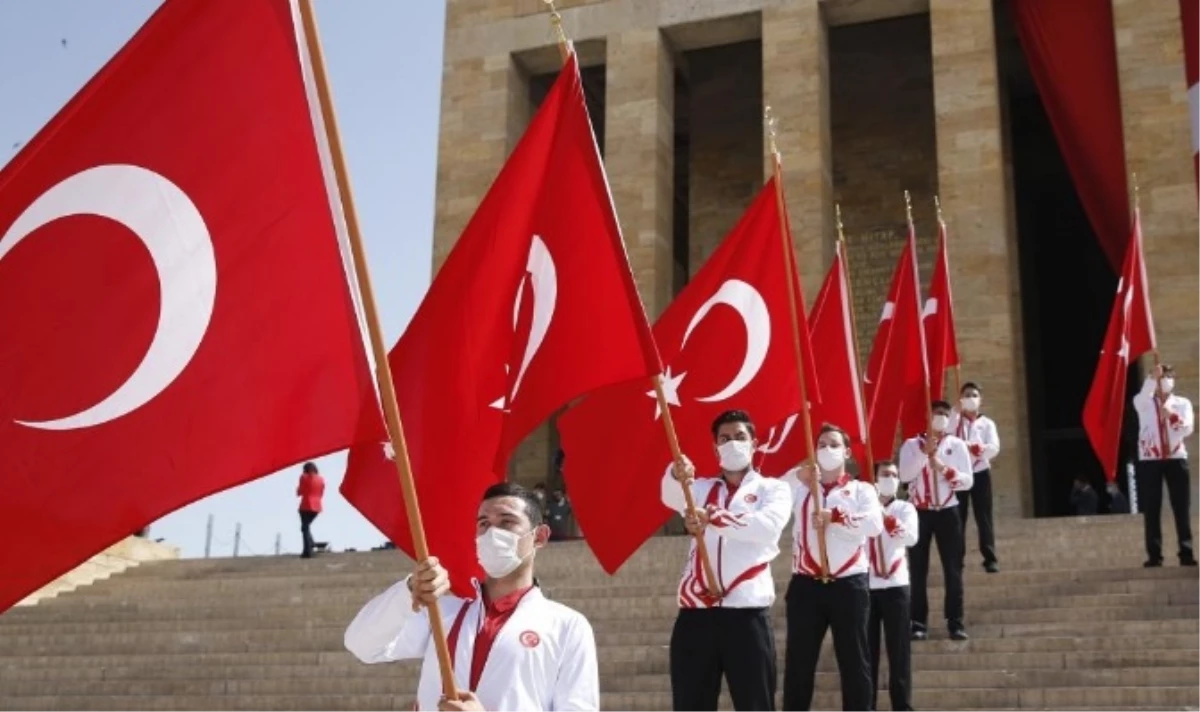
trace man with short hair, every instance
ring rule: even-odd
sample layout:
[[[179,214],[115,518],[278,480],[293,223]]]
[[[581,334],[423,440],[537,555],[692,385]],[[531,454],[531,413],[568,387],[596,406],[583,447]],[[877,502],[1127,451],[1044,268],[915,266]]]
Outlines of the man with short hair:
[[[778,480],[764,477],[751,466],[757,444],[754,424],[744,411],[732,410],[717,416],[711,428],[721,472],[718,476],[696,480],[694,466],[686,457],[669,467],[661,483],[662,504],[684,515],[687,532],[703,537],[717,581],[717,591],[711,590],[694,540],[691,545],[678,590],[679,613],[670,639],[670,666],[673,706],[677,710],[717,710],[722,675],[726,680],[735,710],[775,710],[776,657],[770,610],[776,591],[769,565],[779,553],[778,543],[792,510],[790,487]],[[689,513],[681,485],[690,487],[697,509]]]
[[[1175,369],[1167,364],[1158,365],[1133,400],[1139,424],[1138,459],[1135,468],[1139,509],[1143,512],[1145,545],[1148,556],[1145,567],[1160,567],[1163,563],[1161,524],[1162,490],[1165,479],[1174,516],[1179,549],[1178,556],[1181,565],[1194,567],[1197,563],[1193,547],[1191,524],[1190,474],[1184,440],[1192,434],[1194,427],[1193,409],[1190,400],[1174,393]]]
[[[892,710],[912,710],[911,641],[911,602],[907,548],[917,543],[919,536],[918,515],[913,505],[896,497],[899,483],[897,466],[891,461],[876,462],[875,485],[883,511],[883,532],[870,541],[870,579],[871,611],[868,635],[871,655],[872,709],[876,709],[879,663],[881,651],[881,628],[886,645],[889,664],[889,691]]]
[[[947,401],[937,400],[932,403],[931,432],[908,439],[900,449],[898,470],[900,480],[909,483],[910,502],[917,508],[920,533],[917,544],[911,548],[912,640],[927,640],[928,601],[927,594],[927,577],[932,544],[935,538],[944,576],[945,595],[943,608],[950,637],[954,640],[968,640],[964,624],[963,583],[963,542],[962,521],[956,509],[959,503],[955,493],[971,488],[973,481],[972,461],[966,443],[949,432],[951,407]]]
[[[951,413],[950,431],[966,443],[972,459],[973,483],[970,489],[957,491],[957,495],[964,534],[963,556],[965,565],[965,531],[972,504],[974,506],[979,548],[984,569],[989,573],[997,573],[999,569],[995,545],[993,523],[993,506],[990,462],[1000,453],[1000,440],[995,422],[981,412],[981,390],[977,383],[969,381],[961,386],[959,408]]]
[[[598,710],[599,688],[596,648],[592,629],[585,616],[542,595],[533,576],[536,552],[545,545],[549,536],[537,498],[529,490],[507,482],[488,488],[478,509],[476,546],[478,559],[487,577],[476,585],[477,597],[469,601],[450,595],[448,574],[433,556],[417,565],[413,573],[369,602],[352,621],[344,636],[345,647],[365,664],[410,659],[424,659],[418,689],[419,710]],[[441,698],[442,684],[427,611],[414,612],[431,605],[440,605],[444,619],[452,622],[446,634],[461,700],[453,701]]]
[[[871,602],[868,578],[867,540],[883,531],[882,512],[878,496],[870,484],[852,479],[845,467],[850,454],[847,433],[835,425],[823,425],[815,447],[815,465],[804,465],[787,473],[782,479],[791,486],[795,507],[793,551],[793,574],[786,594],[788,635],[785,662],[783,705],[785,710],[807,710],[811,706],[820,651],[827,631],[831,629],[841,685],[843,710],[871,710],[872,695],[868,629]],[[824,535],[824,553],[819,544],[822,531]]]

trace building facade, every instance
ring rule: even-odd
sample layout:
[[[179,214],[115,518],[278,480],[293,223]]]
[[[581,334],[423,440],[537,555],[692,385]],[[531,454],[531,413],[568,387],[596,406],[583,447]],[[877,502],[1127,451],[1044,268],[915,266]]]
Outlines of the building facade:
[[[947,221],[962,378],[982,383],[986,412],[998,423],[1004,448],[992,471],[998,515],[1056,514],[1077,468],[1096,468],[1077,422],[1117,285],[1075,198],[1003,0],[558,0],[565,30],[577,45],[588,100],[637,284],[653,320],[736,221],[770,171],[762,115],[768,104],[777,119],[789,210],[805,297],[810,303],[835,253],[834,204],[842,205],[861,349],[868,350],[905,230],[904,190],[911,191],[923,282],[928,281],[936,238],[935,194]],[[1197,211],[1178,3],[1174,0],[1112,0],[1127,168],[1139,176],[1146,253],[1161,354],[1179,369],[1180,390],[1194,398],[1198,380]],[[540,0],[449,0],[447,8],[433,267],[439,267],[518,139],[560,64],[546,5]],[[557,439],[549,425],[529,438],[512,462],[513,477],[525,483],[552,478]]]

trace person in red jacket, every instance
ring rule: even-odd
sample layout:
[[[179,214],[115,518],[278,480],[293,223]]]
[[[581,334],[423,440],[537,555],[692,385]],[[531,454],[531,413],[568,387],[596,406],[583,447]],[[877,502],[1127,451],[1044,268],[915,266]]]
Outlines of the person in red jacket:
[[[326,483],[313,462],[306,462],[303,467],[296,493],[300,497],[299,512],[303,542],[302,558],[309,558],[313,557],[314,542],[311,532],[311,524],[322,510],[322,499]]]

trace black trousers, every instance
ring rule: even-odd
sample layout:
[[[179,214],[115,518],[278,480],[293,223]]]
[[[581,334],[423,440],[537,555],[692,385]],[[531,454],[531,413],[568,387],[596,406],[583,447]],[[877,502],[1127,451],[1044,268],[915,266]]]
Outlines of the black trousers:
[[[1179,548],[1178,555],[1181,561],[1190,561],[1195,559],[1190,521],[1190,475],[1187,461],[1182,459],[1138,461],[1135,467],[1139,507],[1144,519],[1145,545],[1150,561],[1162,562],[1162,548],[1161,517],[1163,480],[1165,479],[1174,517]]]
[[[937,510],[917,510],[920,530],[918,543],[910,549],[909,560],[911,573],[912,619],[914,628],[926,629],[928,619],[927,580],[932,543],[935,537],[945,581],[944,614],[948,623],[962,625],[964,613],[962,569],[963,551],[962,521],[956,506]]]
[[[808,710],[811,706],[820,651],[827,629],[832,628],[834,647],[841,683],[843,710],[869,710],[872,703],[871,676],[869,658],[868,625],[870,614],[870,595],[866,573],[837,579],[827,584],[805,576],[793,575],[786,596],[787,618],[787,637],[784,680],[783,705],[784,710]]]
[[[889,690],[892,710],[912,710],[910,590],[909,585],[870,590],[871,608],[868,632],[871,660],[871,675],[872,709],[877,709],[878,674],[881,649],[881,632],[886,645],[889,664]]]
[[[301,525],[301,531],[303,542],[303,547],[302,556],[308,557],[312,555],[314,546],[314,542],[310,528],[312,523],[319,514],[315,512],[301,510],[299,513]]]
[[[971,503],[974,503],[976,523],[978,534],[979,549],[985,565],[998,562],[995,549],[993,522],[993,501],[990,468],[974,473],[974,482],[971,490],[957,492],[964,536],[963,557],[965,565],[965,538],[966,524],[970,516]]]
[[[775,643],[769,608],[711,608],[707,609],[680,609],[670,640],[670,666],[673,706],[675,710],[717,710],[722,676],[726,681],[735,709],[774,711],[777,673]]]

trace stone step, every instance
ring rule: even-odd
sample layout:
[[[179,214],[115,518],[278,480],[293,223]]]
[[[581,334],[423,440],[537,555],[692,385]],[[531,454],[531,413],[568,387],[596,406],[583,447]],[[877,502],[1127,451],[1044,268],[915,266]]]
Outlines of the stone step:
[[[99,710],[152,709],[158,710],[233,709],[280,710],[386,710],[411,708],[415,696],[400,694],[360,694],[307,695],[294,693],[275,695],[193,695],[43,696],[0,699],[0,709]],[[1175,687],[1133,687],[1018,689],[965,688],[950,694],[943,690],[914,690],[914,706],[924,710],[947,709],[1057,709],[1135,709],[1196,707],[1200,702],[1200,692],[1194,685]],[[671,710],[670,692],[651,693],[604,693],[601,697],[601,709]],[[817,709],[840,709],[840,694],[836,692],[817,692],[812,705]],[[887,709],[886,694],[879,697],[881,709]],[[726,697],[722,709],[731,709]]]

